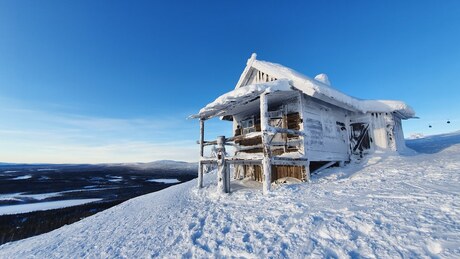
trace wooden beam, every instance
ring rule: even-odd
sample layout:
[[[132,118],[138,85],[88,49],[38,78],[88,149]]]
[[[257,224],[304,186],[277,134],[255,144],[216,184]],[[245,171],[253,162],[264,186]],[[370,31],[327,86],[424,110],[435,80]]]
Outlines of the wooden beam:
[[[304,132],[305,134],[306,128],[306,119],[305,100],[304,95],[300,90],[298,93],[298,98],[299,112],[301,121],[300,126],[300,131]],[[308,140],[309,136],[306,134],[301,136],[300,137],[300,138],[302,142],[300,149],[299,149],[302,154],[303,152],[303,156],[309,160],[308,144]],[[309,182],[310,180],[310,161],[308,161],[304,166],[304,172],[303,170],[302,180]]]
[[[269,130],[270,126],[269,125],[268,110],[267,93],[265,92],[260,95],[260,111],[261,129],[262,133],[263,155],[262,163],[263,177],[263,193],[267,195],[270,191],[271,183],[271,152],[269,144],[270,139],[269,138]]]
[[[274,165],[278,165],[295,166],[307,166],[309,163],[309,161],[293,160],[295,161],[283,160],[273,160],[272,163]]]
[[[305,166],[305,169],[304,174],[302,178],[304,179],[301,179],[307,182],[310,182],[310,175],[311,177],[310,168],[310,162],[309,160]]]
[[[213,164],[217,164],[217,160],[215,159],[204,159],[200,160],[200,163],[204,165],[207,164],[211,165]]]
[[[229,193],[230,191],[230,172],[229,168],[227,164],[227,160],[225,156],[226,151],[225,150],[225,137],[220,135],[217,139],[217,152],[218,158],[217,156],[218,174],[218,184],[217,182],[218,188],[218,192],[223,193]]]
[[[304,132],[296,130],[284,128],[274,127],[269,126],[268,129],[270,132],[279,133],[285,133],[289,134],[302,136],[306,136],[306,134]]]
[[[262,159],[231,159],[227,160],[227,163],[231,164],[240,165],[261,165],[262,161]]]
[[[203,158],[204,152],[204,120],[200,119],[200,159]],[[203,164],[200,160],[199,162],[198,181],[198,188],[203,188]]]
[[[299,98],[298,102],[299,108],[299,113],[301,121],[300,125],[300,131],[305,132],[306,126],[306,117],[304,105],[305,104],[304,95],[300,90],[298,93],[298,98]],[[308,158],[308,147],[307,149],[308,141],[308,137],[305,133],[305,135],[301,136],[302,145],[300,149],[300,150],[304,155],[304,156]]]
[[[272,157],[270,161],[274,164],[280,164],[285,163],[287,166],[289,163],[302,164],[306,164],[308,163],[308,159],[304,158],[292,158],[276,157]],[[255,158],[246,159],[240,158],[227,158],[225,159],[228,165],[229,164],[240,164],[255,165],[259,165],[263,162],[263,158],[259,159]],[[204,159],[199,161],[203,164],[217,164],[219,160],[218,159],[208,158],[210,159]]]
[[[306,158],[298,158],[282,157],[276,156],[272,158],[273,162],[275,160],[293,161],[308,161],[308,159]]]
[[[204,145],[202,146],[216,145],[217,143],[216,141],[212,141],[198,140],[200,141],[196,141],[196,143],[201,145],[202,144]]]
[[[253,149],[258,148],[263,148],[263,145],[261,144],[256,144],[258,145],[246,146],[238,145],[234,145],[234,146],[237,150],[238,151],[244,151]]]

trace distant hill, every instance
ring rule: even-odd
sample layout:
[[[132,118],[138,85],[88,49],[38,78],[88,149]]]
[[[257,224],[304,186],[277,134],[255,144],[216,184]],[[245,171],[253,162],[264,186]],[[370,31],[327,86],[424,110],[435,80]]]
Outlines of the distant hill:
[[[157,161],[145,163],[129,163],[119,164],[120,166],[124,166],[133,168],[138,169],[168,169],[175,170],[173,169],[186,170],[197,170],[198,164],[196,163],[192,163],[180,161],[168,160],[159,160]]]

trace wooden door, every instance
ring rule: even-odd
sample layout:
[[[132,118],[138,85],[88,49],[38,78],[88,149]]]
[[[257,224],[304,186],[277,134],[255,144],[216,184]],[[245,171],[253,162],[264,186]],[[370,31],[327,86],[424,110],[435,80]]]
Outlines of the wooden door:
[[[370,124],[366,122],[357,122],[355,123],[351,123],[350,126],[350,143],[351,153],[357,155],[361,155],[370,151],[372,139],[370,137],[369,132]]]

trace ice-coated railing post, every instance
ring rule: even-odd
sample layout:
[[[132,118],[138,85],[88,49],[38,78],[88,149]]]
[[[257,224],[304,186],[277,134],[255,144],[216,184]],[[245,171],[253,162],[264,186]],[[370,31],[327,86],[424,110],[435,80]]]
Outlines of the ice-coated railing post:
[[[204,120],[202,119],[200,119],[200,153],[198,173],[198,188],[203,188],[203,165],[201,160],[203,159],[204,151]]]
[[[260,115],[262,136],[263,154],[262,164],[263,178],[263,193],[267,195],[270,191],[271,183],[271,154],[268,131],[269,131],[268,112],[267,93],[265,92],[260,95]]]
[[[223,193],[228,193],[229,191],[226,187],[230,185],[226,181],[230,179],[227,175],[228,169],[227,171],[227,166],[225,158],[225,136],[219,136],[217,139],[217,156],[218,174],[217,179],[218,177],[218,182],[217,186],[218,192]]]
[[[230,183],[230,164],[227,164],[226,162],[225,178],[225,183],[226,193],[230,193],[231,192]]]

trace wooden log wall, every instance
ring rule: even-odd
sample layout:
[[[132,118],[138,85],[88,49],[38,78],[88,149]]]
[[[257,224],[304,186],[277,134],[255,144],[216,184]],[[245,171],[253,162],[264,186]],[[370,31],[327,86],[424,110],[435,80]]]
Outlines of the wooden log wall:
[[[272,165],[271,176],[271,183],[281,178],[286,177],[292,177],[300,180],[304,180],[305,168],[302,166],[279,166]],[[242,176],[251,178],[256,181],[261,182],[263,181],[262,174],[261,165],[243,165],[244,175]]]
[[[272,166],[272,182],[276,181],[278,179],[285,177],[291,177],[296,178],[300,180],[302,180],[305,171],[303,166]]]
[[[282,124],[289,129],[300,130],[300,124],[302,121],[299,113],[291,113],[283,116],[283,120],[286,122]],[[262,144],[262,140],[261,136],[257,136],[252,138],[246,138],[245,139],[243,135],[242,138],[235,139],[235,143],[242,146],[253,146]],[[290,147],[285,150],[284,149],[272,148],[272,152],[274,152],[274,155],[280,155],[286,152],[293,152],[298,151],[298,147]],[[252,149],[243,151],[249,153],[258,153],[264,151],[260,148],[256,148]],[[279,133],[284,135],[289,139],[298,138],[300,136],[291,134]],[[260,131],[260,118],[255,125],[256,131]],[[235,136],[241,136],[241,128],[235,131]]]

